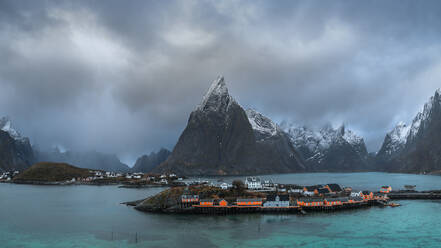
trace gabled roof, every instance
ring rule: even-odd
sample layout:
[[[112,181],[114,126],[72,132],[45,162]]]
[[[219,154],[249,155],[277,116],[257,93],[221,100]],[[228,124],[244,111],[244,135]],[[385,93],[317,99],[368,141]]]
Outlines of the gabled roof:
[[[363,201],[363,198],[359,196],[354,196],[356,197],[351,197],[348,199],[355,201]]]
[[[318,191],[319,194],[326,194],[330,193],[329,189],[327,188],[319,188]]]
[[[324,187],[321,185],[314,185],[312,186],[306,186],[304,187],[308,190],[306,191],[314,191],[315,190]]]
[[[201,200],[199,201],[201,202],[214,202],[214,199],[203,199]]]
[[[267,202],[270,201],[276,201],[276,197],[279,196],[279,201],[289,201],[289,195],[283,194],[279,195],[271,194],[272,195],[268,195],[266,200]]]
[[[368,195],[372,192],[368,191],[362,191],[362,194],[367,195]]]
[[[338,202],[336,201],[344,202],[348,202],[348,197],[340,197],[338,198],[326,198],[326,201],[331,202]]]
[[[327,184],[327,185],[331,190],[333,192],[341,192],[342,190],[343,189],[339,186],[341,185],[335,184]]]

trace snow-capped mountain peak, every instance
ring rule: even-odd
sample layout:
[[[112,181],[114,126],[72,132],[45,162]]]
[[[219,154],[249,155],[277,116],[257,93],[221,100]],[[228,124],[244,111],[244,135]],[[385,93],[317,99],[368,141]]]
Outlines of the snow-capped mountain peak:
[[[20,133],[13,127],[11,121],[9,117],[3,117],[1,118],[0,119],[0,130],[1,130],[8,133],[13,139],[21,141],[25,141],[27,139],[23,137],[22,137]]]
[[[201,103],[197,106],[197,110],[206,111],[206,110],[211,111],[216,111],[220,110],[224,108],[227,109],[235,100],[230,96],[223,76],[219,76],[216,80],[213,81],[210,87],[204,96]]]
[[[247,109],[246,112],[247,115],[250,123],[253,129],[254,130],[263,134],[272,136],[276,135],[279,130],[279,128],[277,124],[276,124],[271,120],[265,116],[253,109]]]
[[[420,130],[421,127],[425,125],[426,122],[429,122],[431,117],[433,108],[435,105],[440,106],[441,104],[441,89],[437,89],[434,95],[430,97],[429,102],[425,103],[423,108],[422,109],[416,116],[413,120],[411,125],[410,130],[408,135],[410,140],[413,140],[416,136]]]

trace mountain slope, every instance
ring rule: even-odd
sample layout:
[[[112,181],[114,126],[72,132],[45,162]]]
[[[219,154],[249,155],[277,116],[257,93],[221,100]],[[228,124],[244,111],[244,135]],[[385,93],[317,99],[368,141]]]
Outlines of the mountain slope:
[[[162,164],[154,170],[158,172],[171,171],[181,174],[188,175],[224,175],[257,174],[301,171],[302,168],[300,164],[287,165],[278,163],[272,165],[272,160],[273,154],[268,154],[267,146],[263,146],[256,142],[255,134],[249,121],[247,115],[240,105],[230,96],[223,77],[220,77],[212,83],[208,91],[205,95],[200,105],[191,113],[186,127],[180,137],[169,158]]]
[[[31,146],[28,138],[21,136],[19,132],[14,129],[9,118],[5,117],[0,119],[0,171],[23,170],[29,167],[34,161],[34,153]]]
[[[150,172],[156,167],[163,162],[170,156],[171,152],[168,150],[164,148],[157,152],[158,153],[152,152],[148,155],[144,155],[137,159],[137,160],[131,171],[135,172],[139,172],[148,173]]]
[[[296,126],[283,123],[283,127],[289,135],[292,142],[297,151],[301,154],[307,166],[307,170],[313,172],[322,171],[339,172],[362,171],[371,170],[367,150],[363,139],[347,128],[343,124],[340,128],[335,129],[328,125],[318,130],[314,130],[304,126]]]
[[[397,172],[420,173],[428,173],[441,171],[441,90],[438,89],[412,121],[411,126],[403,128],[403,124],[399,124],[396,128],[386,135],[384,142],[377,156],[377,162],[382,170]],[[400,136],[399,142],[394,142],[393,136],[398,133],[398,129]]]

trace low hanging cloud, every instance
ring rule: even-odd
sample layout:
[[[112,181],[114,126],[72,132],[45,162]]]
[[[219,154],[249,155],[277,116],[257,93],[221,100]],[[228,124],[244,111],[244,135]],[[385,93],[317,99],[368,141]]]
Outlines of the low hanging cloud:
[[[186,124],[189,114],[199,102],[212,80],[221,74],[225,76],[231,94],[245,107],[252,107],[277,121],[287,121],[314,126],[344,123],[364,137],[370,151],[376,151],[387,133],[399,120],[409,121],[441,84],[441,36],[441,4],[437,1],[371,1],[367,2],[323,1],[75,1],[0,1],[0,53],[2,60],[0,71],[0,115],[10,115],[23,134],[30,137],[33,144],[46,149],[58,145],[75,150],[95,150],[117,154],[126,161],[132,161],[139,155],[165,147],[171,149]]]

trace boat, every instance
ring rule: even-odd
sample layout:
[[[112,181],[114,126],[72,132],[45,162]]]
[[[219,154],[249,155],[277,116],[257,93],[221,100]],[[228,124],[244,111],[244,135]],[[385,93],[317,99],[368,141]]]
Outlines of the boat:
[[[400,204],[391,202],[390,204],[389,202],[389,206],[392,207],[397,207],[402,206]]]

